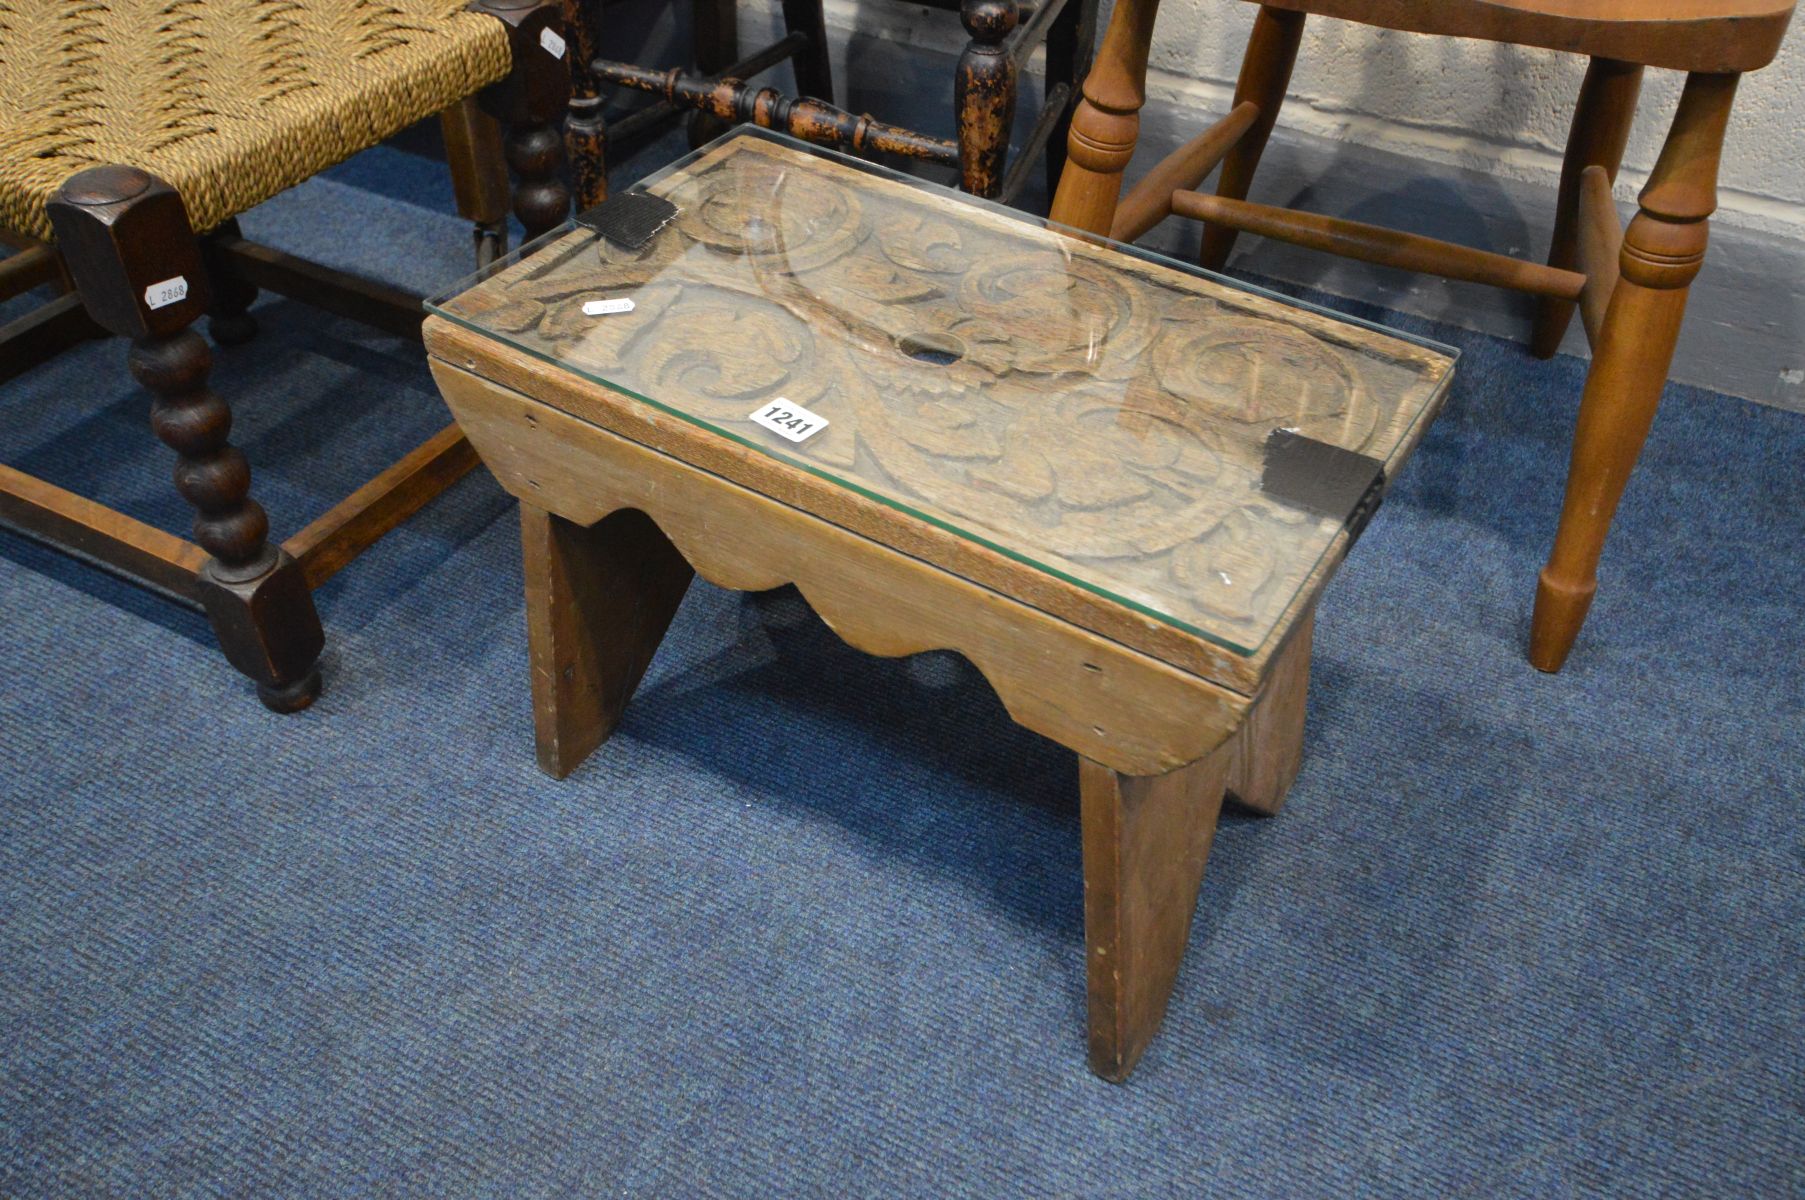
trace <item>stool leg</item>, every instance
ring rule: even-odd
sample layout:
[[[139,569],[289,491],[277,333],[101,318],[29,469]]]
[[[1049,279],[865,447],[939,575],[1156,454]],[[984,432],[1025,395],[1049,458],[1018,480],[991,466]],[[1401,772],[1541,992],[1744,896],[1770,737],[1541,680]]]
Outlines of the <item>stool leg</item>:
[[[1014,60],[1002,43],[1019,21],[1017,0],[963,0],[960,18],[971,38],[959,61],[955,78],[954,105],[958,128],[962,188],[971,194],[992,199],[1000,194],[1016,101],[1017,72]]]
[[[536,744],[539,767],[554,778],[565,777],[612,733],[653,656],[693,576],[691,568],[651,520],[638,510],[622,510],[586,528],[524,503],[520,507]]]
[[[1232,742],[1203,759],[1161,777],[1130,777],[1081,756],[1080,773],[1089,1018],[1089,1060],[1092,1071],[1111,1082],[1125,1082],[1161,1023],[1186,946],[1190,926],[1235,751]]]
[[[1590,62],[1575,109],[1564,157],[1548,264],[1572,270],[1577,263],[1577,235],[1580,182],[1584,170],[1599,164],[1614,181],[1634,117],[1643,71],[1640,65],[1594,57]],[[1550,357],[1557,351],[1575,309],[1574,302],[1546,296],[1538,298],[1531,344],[1532,353],[1541,358]]]
[[[1651,424],[1670,365],[1691,282],[1701,267],[1708,239],[1707,218],[1714,208],[1718,162],[1739,76],[1695,74],[1689,76],[1662,152],[1640,199],[1640,210],[1626,230],[1620,256],[1621,276],[1610,300],[1581,401],[1564,504],[1552,553],[1539,578],[1529,653],[1531,664],[1544,671],[1558,671],[1570,650],[1596,591],[1596,567],[1617,505]]]
[[[1274,658],[1265,686],[1249,711],[1235,742],[1235,754],[1228,785],[1229,795],[1243,807],[1270,817],[1278,813],[1302,763],[1314,617],[1313,609],[1299,621],[1288,645]]]
[[[254,338],[259,328],[257,321],[247,311],[258,295],[258,289],[244,275],[238,264],[220,249],[220,241],[242,237],[236,218],[224,223],[202,240],[202,253],[212,287],[212,304],[209,310],[209,333],[215,343],[224,346],[244,345]]]
[[[809,47],[792,61],[799,94],[834,104],[831,63],[825,30],[822,0],[781,0],[786,33],[803,32],[809,37]]]
[[[1259,108],[1258,116],[1223,160],[1217,188],[1218,196],[1244,200],[1278,115],[1294,65],[1304,25],[1305,13],[1262,6],[1256,17],[1244,58],[1233,102],[1235,106],[1251,101]],[[1221,270],[1226,263],[1238,232],[1225,226],[1205,224],[1198,263],[1209,270]]]
[[[476,262],[480,269],[506,253],[508,237],[507,219],[510,199],[510,188],[500,129],[494,118],[481,110],[473,96],[442,112],[440,118],[455,199],[460,215],[471,221]]]
[[[210,557],[199,572],[203,602],[227,660],[255,681],[261,700],[274,711],[291,712],[306,707],[318,694],[323,633],[301,570],[291,557],[267,541],[268,521],[263,509],[249,497],[250,473],[244,454],[228,442],[232,414],[226,402],[206,386],[211,357],[205,341],[188,327],[209,306],[210,286],[201,251],[179,196],[168,184],[133,167],[105,166],[83,171],[67,181],[47,207],[66,262],[85,306],[98,324],[134,341],[127,360],[134,377],[155,395],[151,424],[158,437],[178,453],[175,487],[195,509],[194,537]]]
[[[545,47],[543,36],[548,29],[562,38],[563,25],[559,5],[551,0],[475,0],[469,8],[497,17],[507,28],[513,65],[509,75],[479,94],[479,104],[506,127],[505,154],[517,178],[513,190],[513,212],[521,221],[529,240],[552,230],[569,216],[571,196],[561,177],[565,140],[558,126],[567,113],[571,84],[568,42],[563,57],[554,57]]]

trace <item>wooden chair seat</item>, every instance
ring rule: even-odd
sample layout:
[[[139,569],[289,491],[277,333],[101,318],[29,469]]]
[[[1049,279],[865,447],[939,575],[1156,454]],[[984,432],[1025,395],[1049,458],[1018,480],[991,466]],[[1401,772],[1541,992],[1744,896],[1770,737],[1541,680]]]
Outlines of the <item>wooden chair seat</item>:
[[[1775,56],[1794,8],[1793,0],[1429,0],[1268,0],[1268,7],[1325,16],[1402,31],[1482,39],[1531,46],[1684,71],[1718,73],[1751,71],[1767,65]]]
[[[512,63],[503,23],[465,8],[465,0],[393,0],[381,6],[350,6],[336,0],[212,0],[200,6],[164,0],[117,0],[81,5],[62,0],[0,0],[0,225],[39,241],[55,237],[45,209],[67,178],[99,164],[125,164],[149,172],[178,189],[194,229],[204,232],[416,122],[441,112],[506,76]]]

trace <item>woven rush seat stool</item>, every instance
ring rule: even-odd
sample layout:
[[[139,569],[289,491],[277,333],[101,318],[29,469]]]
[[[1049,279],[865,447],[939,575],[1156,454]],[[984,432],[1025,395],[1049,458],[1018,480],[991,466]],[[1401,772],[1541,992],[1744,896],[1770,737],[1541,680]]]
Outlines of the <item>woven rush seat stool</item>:
[[[10,379],[83,338],[108,333],[133,339],[129,367],[154,396],[153,429],[179,455],[175,485],[197,512],[193,544],[10,467],[0,468],[0,524],[62,548],[208,613],[227,660],[254,681],[265,704],[281,712],[303,708],[317,695],[323,634],[310,591],[475,464],[455,427],[436,436],[279,547],[268,540],[269,519],[252,498],[246,457],[229,443],[230,407],[206,387],[211,354],[190,324],[207,312],[214,341],[236,345],[256,333],[247,309],[263,286],[396,333],[418,336],[421,299],[248,242],[238,231],[235,216],[422,119],[445,113],[459,204],[495,257],[510,195],[498,120],[508,123],[505,152],[519,179],[510,199],[530,233],[545,232],[568,214],[559,130],[569,83],[557,4],[542,0],[390,0],[374,5],[319,0],[0,0],[0,236],[17,251],[0,261],[0,301],[50,283],[61,295],[0,331],[0,379]]]
[[[695,571],[721,587],[754,591],[790,583],[850,645],[886,657],[950,648],[976,664],[1015,721],[1079,755],[1092,1068],[1109,1079],[1126,1079],[1161,1020],[1178,970],[1222,799],[1276,813],[1300,764],[1314,607],[1332,573],[1438,408],[1453,375],[1454,352],[1265,294],[768,133],[733,133],[602,207],[674,205],[669,223],[637,248],[577,223],[540,249],[435,302],[425,332],[432,368],[447,403],[487,466],[521,504],[538,762],[564,777],[613,730]]]

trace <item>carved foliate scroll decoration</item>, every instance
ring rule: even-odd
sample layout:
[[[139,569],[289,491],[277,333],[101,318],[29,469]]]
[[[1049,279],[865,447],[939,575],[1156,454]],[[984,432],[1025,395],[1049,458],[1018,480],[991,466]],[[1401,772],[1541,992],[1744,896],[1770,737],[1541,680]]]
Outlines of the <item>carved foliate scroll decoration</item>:
[[[1279,427],[1385,460],[1436,387],[1447,361],[1432,352],[1267,299],[1089,246],[980,209],[760,140],[737,140],[654,185],[681,213],[653,243],[636,253],[596,240],[547,262],[532,258],[459,299],[475,321],[589,375],[729,433],[1209,636],[1257,646],[1334,538],[1339,522],[1292,508],[1259,492],[1266,436]],[[780,397],[828,418],[827,429],[801,444],[779,444],[746,419],[763,403]],[[636,301],[632,314],[600,319],[582,314],[583,301],[623,295]]]

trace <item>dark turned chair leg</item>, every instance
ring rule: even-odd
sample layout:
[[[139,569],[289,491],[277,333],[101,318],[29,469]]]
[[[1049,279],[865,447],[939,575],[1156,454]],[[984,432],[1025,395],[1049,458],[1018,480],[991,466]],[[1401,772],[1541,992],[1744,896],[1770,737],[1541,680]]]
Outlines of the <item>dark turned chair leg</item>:
[[[259,330],[258,321],[247,311],[258,295],[258,289],[246,277],[231,257],[218,249],[218,240],[240,238],[241,232],[236,218],[226,222],[202,240],[202,254],[213,293],[212,304],[208,311],[209,333],[216,345],[233,346],[249,343]]]
[[[724,71],[738,60],[737,0],[692,0],[692,17],[696,64],[699,75],[710,76]],[[710,113],[695,110],[688,118],[687,135],[691,148],[698,148],[727,130],[729,123]]]
[[[134,342],[127,360],[134,376],[156,396],[151,423],[158,436],[178,453],[176,488],[195,509],[194,538],[210,556],[199,574],[203,602],[228,662],[255,681],[261,700],[274,711],[291,712],[307,707],[318,694],[323,633],[301,570],[294,560],[267,540],[268,520],[260,506],[249,498],[250,472],[244,454],[228,442],[232,414],[226,403],[206,386],[211,357],[205,341],[188,326],[208,309],[211,287],[200,243],[193,233],[179,195],[165,182],[132,167],[104,166],[81,172],[67,182],[47,207],[65,260],[87,311],[99,325]]]
[[[833,86],[829,51],[826,39],[822,0],[782,0],[785,33],[802,32],[810,38],[808,50],[792,60],[799,94],[833,104]]]
[[[994,199],[1000,194],[1016,100],[1017,66],[1002,44],[1017,25],[1020,13],[1015,0],[962,0],[961,20],[972,39],[958,62],[953,102],[958,126],[962,188],[973,195]]]
[[[583,0],[562,0],[563,20],[568,49],[571,94],[568,101],[565,128],[565,140],[576,205],[579,211],[586,211],[607,199],[606,142],[603,115],[604,103],[598,83],[589,65],[597,56],[594,31]]]
[[[500,19],[508,29],[513,66],[509,76],[484,90],[478,98],[483,108],[504,123],[506,156],[517,178],[513,191],[513,212],[521,220],[529,241],[555,228],[569,216],[571,195],[560,174],[564,159],[564,138],[557,125],[567,113],[572,77],[564,56],[554,56],[545,47],[543,36],[548,29],[562,42],[561,5],[553,0],[477,0],[468,7]]]
[[[1049,206],[1058,186],[1064,165],[1072,115],[1081,97],[1082,83],[1090,67],[1096,21],[1097,0],[1067,0],[1066,6],[1049,30],[1046,45],[1046,88],[1050,91],[1056,84],[1065,83],[1069,89],[1068,101],[1060,119],[1046,143],[1045,160],[1047,198]]]

